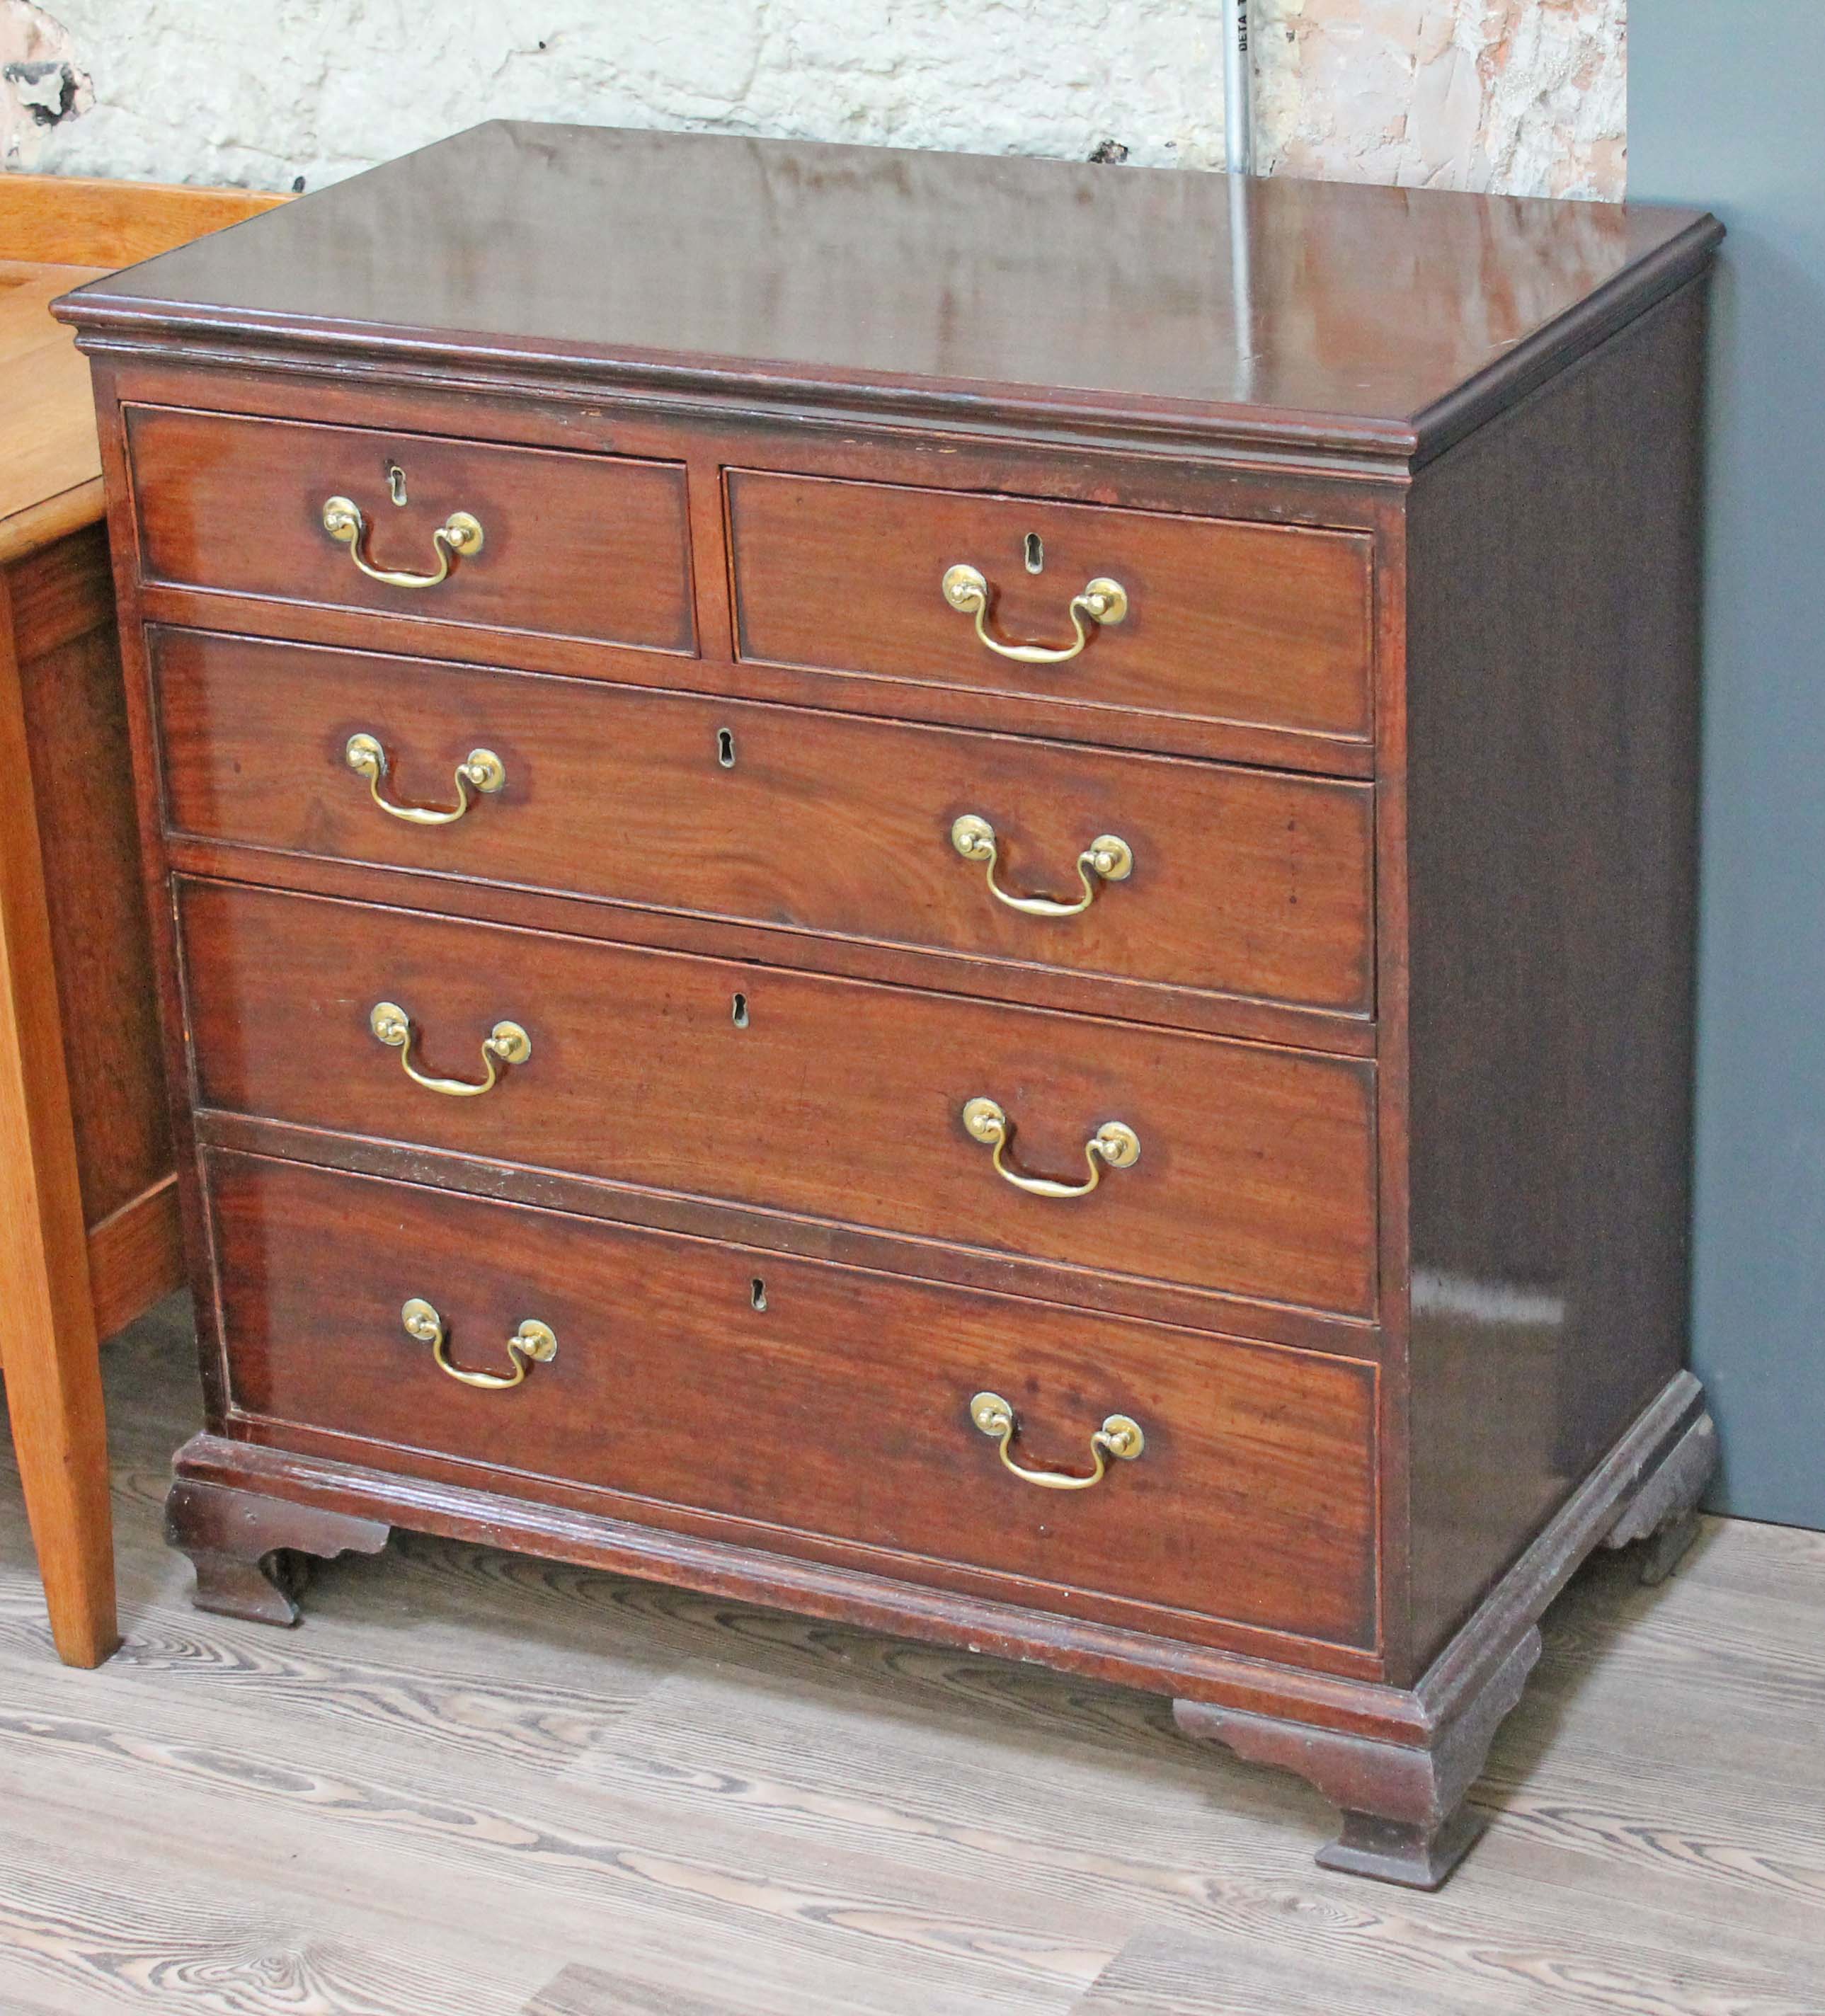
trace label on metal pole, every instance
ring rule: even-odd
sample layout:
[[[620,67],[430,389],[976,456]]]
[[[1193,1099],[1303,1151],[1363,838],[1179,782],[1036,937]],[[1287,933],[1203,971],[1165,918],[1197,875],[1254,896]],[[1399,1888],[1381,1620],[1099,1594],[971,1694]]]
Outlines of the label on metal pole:
[[[1252,175],[1254,166],[1252,67],[1250,54],[1248,0],[1225,0],[1224,56],[1226,148],[1227,167],[1232,174]]]

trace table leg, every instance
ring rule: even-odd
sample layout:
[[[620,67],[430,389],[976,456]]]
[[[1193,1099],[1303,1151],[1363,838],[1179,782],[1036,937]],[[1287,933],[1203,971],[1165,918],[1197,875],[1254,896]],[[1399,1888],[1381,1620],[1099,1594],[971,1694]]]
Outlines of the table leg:
[[[24,1494],[58,1653],[67,1664],[92,1667],[106,1659],[117,1643],[106,1426],[83,1209],[29,756],[6,585],[0,576],[0,1361]]]

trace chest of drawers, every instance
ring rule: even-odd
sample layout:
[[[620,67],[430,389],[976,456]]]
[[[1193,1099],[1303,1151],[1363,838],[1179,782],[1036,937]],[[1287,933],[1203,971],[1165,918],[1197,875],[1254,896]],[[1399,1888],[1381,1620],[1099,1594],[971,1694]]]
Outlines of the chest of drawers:
[[[1539,1615],[1593,1546],[1656,1536],[1664,1568],[1712,1466],[1712,1430],[1683,1359],[1696,689],[1697,439],[1710,219],[1681,214],[645,134],[492,125],[70,297],[98,386],[208,1418],[178,1456],[170,1521],[207,1607],[293,1621],[296,1557],[377,1549],[394,1524],[474,1538],[1028,1658],[1172,1694],[1185,1729],[1305,1773],[1344,1812],[1330,1864],[1414,1884],[1440,1881],[1476,1831],[1467,1791],[1538,1651]]]

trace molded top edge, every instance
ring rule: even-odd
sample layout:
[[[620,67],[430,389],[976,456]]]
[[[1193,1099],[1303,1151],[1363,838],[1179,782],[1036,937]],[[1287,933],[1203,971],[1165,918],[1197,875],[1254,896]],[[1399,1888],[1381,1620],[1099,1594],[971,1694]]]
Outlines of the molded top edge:
[[[1423,461],[1706,267],[1722,229],[1702,212],[1655,206],[1610,205],[700,135],[494,122],[80,289],[57,305],[92,340],[250,347],[273,362],[290,351],[569,378],[593,387],[671,391],[936,418],[1012,418],[1038,430],[1125,420],[1186,441],[1247,440]]]

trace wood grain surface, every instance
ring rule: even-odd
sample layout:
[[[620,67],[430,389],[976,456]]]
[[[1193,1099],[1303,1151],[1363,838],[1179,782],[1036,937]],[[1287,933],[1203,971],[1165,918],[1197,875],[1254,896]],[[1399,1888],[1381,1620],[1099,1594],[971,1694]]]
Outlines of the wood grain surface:
[[[1502,1730],[1475,1798],[1493,1820],[1478,1852],[1438,1897],[1376,1891],[1310,1864],[1322,1803],[1296,1781],[1172,1735],[1164,1703],[1017,1666],[466,1546],[416,1537],[321,1570],[306,1625],[290,1635],[194,1613],[185,1567],[159,1538],[167,1452],[192,1424],[187,1325],[168,1308],[107,1352],[126,1645],[98,1675],[70,1675],[51,1662],[13,1476],[0,1469],[0,1719],[10,1795],[0,1809],[0,2004],[23,2016],[205,2009],[261,2016],[1818,2016],[1825,1953],[1825,1762],[1815,1731],[1825,1684],[1825,1537],[1714,1523],[1671,1584],[1644,1591],[1625,1557],[1593,1563],[1552,1611],[1535,1688]]]
[[[0,569],[0,773],[8,782],[0,797],[0,1356],[40,1568],[51,1601],[60,1656],[91,1666],[107,1655],[115,1640],[103,1416],[81,1176],[62,1026],[45,859],[41,844],[23,673],[14,639],[41,626],[16,618],[8,570]]]
[[[681,653],[694,649],[684,475],[676,464],[495,446],[419,434],[392,434],[137,408],[127,415],[142,565],[146,580],[375,613],[374,643],[394,643],[394,625],[418,617],[505,634],[532,632]],[[339,495],[355,503],[367,522],[360,549],[373,569],[434,574],[440,553],[433,535],[455,512],[470,513],[484,527],[481,549],[453,560],[448,578],[434,586],[405,587],[378,582],[357,568],[351,548],[330,538],[322,521],[326,502]],[[392,501],[391,470],[400,470],[405,502]]]
[[[286,198],[250,192],[9,174],[0,177],[0,563],[102,519],[104,506],[89,371],[69,330],[52,319],[49,304],[61,295],[110,272],[272,208]]]
[[[470,362],[478,350],[520,369],[586,370],[606,384],[741,392],[754,402],[918,403],[925,412],[1038,429],[1142,415],[1193,440],[1315,441],[1352,450],[1435,448],[1696,269],[1722,234],[1713,219],[1655,205],[1586,205],[1261,178],[1233,192],[1222,176],[788,141],[495,121],[290,203],[253,232],[237,231],[91,290],[75,309],[95,330],[192,329],[203,343],[257,342],[275,330],[355,356]],[[1235,281],[1244,232],[1250,283]]]
[[[290,200],[286,196],[247,189],[131,182],[116,179],[10,173],[0,180],[0,255],[14,260],[81,265],[112,271],[133,265],[239,222]]]
[[[9,568],[18,663],[86,1222],[92,1228],[168,1175],[172,1158],[138,830],[130,787],[131,760],[106,536],[95,524]],[[157,1283],[153,1298],[169,1291],[182,1276],[174,1272]]]
[[[730,467],[861,487],[890,485],[954,498],[1119,507],[1144,522],[1187,520],[1240,529],[1244,550],[1265,551],[1254,535],[1292,527],[1330,535],[1326,550],[1349,552],[1352,535],[1384,538],[1391,516],[1380,487],[1345,473],[1175,460],[1151,454],[887,428],[832,430],[740,407],[661,412],[588,395],[458,398],[448,389],[363,374],[229,371],[136,347],[130,360],[105,354],[95,359],[112,427],[120,405],[321,425],[339,434],[464,441],[682,466],[687,481],[699,657],[524,629],[480,650],[473,625],[439,617],[437,593],[394,592],[397,634],[384,647],[447,661],[473,661],[822,709],[839,700],[844,711],[1002,730],[1014,709],[1024,734],[1366,778],[1375,749],[1365,740],[1220,718],[1218,709],[1159,713],[1100,704],[1085,679],[1029,680],[1015,701],[992,685],[819,670],[736,656],[732,585],[725,560],[724,470]],[[376,628],[369,608],[148,581],[127,596],[145,621],[362,650],[374,648]],[[1398,640],[1386,626],[1386,585],[1377,590],[1377,654]],[[131,555],[137,530],[124,509],[114,531],[122,555]],[[1240,650],[1259,650],[1262,640],[1233,624],[1226,635]],[[1294,638],[1308,633],[1305,619],[1283,610]],[[1258,591],[1231,573],[1230,585],[1253,603]],[[893,558],[876,552],[866,560],[870,571]],[[1024,576],[1024,535],[1014,563]],[[1236,676],[1207,666],[1207,678]]]
[[[167,818],[175,834],[538,891],[574,893],[693,917],[817,935],[800,956],[823,965],[833,940],[958,953],[971,961],[970,992],[1060,992],[1054,974],[1118,985],[1128,1012],[1168,1021],[1192,1013],[1220,1021],[1238,997],[1364,1018],[1373,1010],[1372,792],[1359,785],[575,680],[160,628],[151,637]],[[1107,832],[1128,842],[1135,866],[1076,918],[1038,918],[1007,909],[951,843],[952,822],[973,812],[995,829],[999,885],[1015,895],[1079,899],[1078,856]],[[450,808],[455,768],[477,746],[499,756],[507,782],[453,825],[430,827],[387,816],[344,758],[351,735],[370,733],[387,751],[391,803]],[[1314,1013],[1302,1033],[1315,1048],[1337,1039]]]
[[[1031,1256],[1067,1267],[1093,1298],[1090,1268],[1362,1316],[1374,1305],[1372,1068],[1361,1062],[714,960],[691,959],[230,885],[184,884],[178,898],[200,1106],[275,1119],[880,1230],[922,1242],[916,1272],[941,1269],[945,1245]],[[1006,1183],[961,1118],[977,1096],[996,1100],[1013,1128],[1010,1167],[1066,1185],[1089,1179],[1085,1144],[1107,1121],[1124,1121],[1142,1143],[1133,1167],[1107,1170],[1092,1196],[1036,1197]],[[529,1033],[532,1054],[482,1097],[442,1096],[412,1082],[369,1023],[379,1003],[394,1003],[414,1020],[416,1068],[473,1083],[482,1077],[481,1042],[503,1017]]]
[[[53,298],[112,265],[269,207],[275,200],[0,176],[0,765],[7,780],[0,826],[0,1341],[34,1542],[59,1656],[85,1666],[106,1657],[117,1640],[97,1337],[135,1316],[181,1280],[154,990],[134,808],[128,793],[129,752],[90,373],[69,332],[48,312]]]
[[[1260,725],[1361,741],[1370,732],[1370,542],[1358,535],[734,470],[726,474],[729,553],[741,657],[927,683],[963,686],[1002,696],[1008,726],[1019,726],[1028,695],[1063,697],[1101,711],[1109,740],[1122,737],[1124,712]],[[995,652],[977,635],[973,617],[951,608],[940,589],[946,570],[959,562],[974,566],[989,585],[984,634],[998,643],[1059,650],[1074,642],[1068,606],[1094,579],[1114,578],[1128,597],[1123,621],[1088,628],[1084,650],[1064,664],[1023,664]]]
[[[1699,708],[1704,291],[1692,287],[1658,307],[1518,413],[1495,423],[1421,474],[1409,506],[1409,808],[1413,1589],[1415,1653],[1427,1657],[1687,1350]]]
[[[0,228],[0,563],[80,524],[99,521],[103,509],[94,409],[87,364],[75,347],[72,332],[59,326],[48,311],[53,299],[98,274],[94,267],[27,264],[13,253]],[[52,523],[45,506],[69,498],[76,514],[70,524]],[[5,193],[11,177],[0,178],[0,224],[3,224]]]
[[[1208,1618],[1374,1647],[1374,1371],[1366,1366],[624,1228],[265,1159],[212,1155],[209,1193],[221,1255],[221,1299],[232,1403],[245,1414],[366,1442],[361,1460],[422,1473],[419,1452],[455,1457],[483,1488],[538,1491],[539,1479],[594,1487],[599,1510],[655,1525],[712,1530],[772,1552],[802,1553],[817,1537],[893,1554],[893,1571],[943,1588],[959,1562],[1003,1579],[1002,1597],[1096,1618],[1132,1611],[1136,1627],[1174,1636]],[[968,1417],[971,1396],[987,1388],[1007,1399],[1020,1425],[1010,1455],[1031,1469],[1082,1476],[1090,1469],[1090,1434],[1112,1413],[1138,1418],[1146,1445],[1090,1490],[1062,1495],[1011,1478]],[[529,1316],[552,1327],[559,1353],[510,1391],[477,1390],[447,1377],[400,1320],[410,1297],[428,1299],[444,1317],[453,1364],[496,1376],[511,1370],[504,1342]]]

